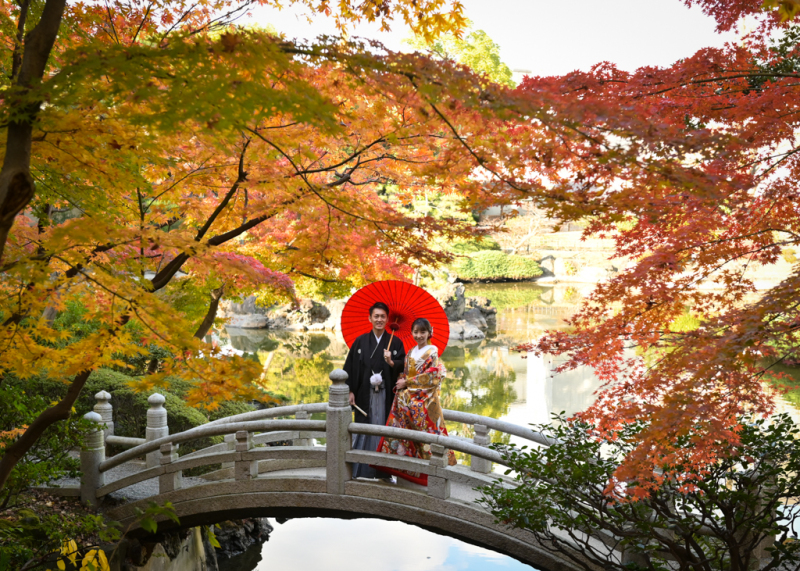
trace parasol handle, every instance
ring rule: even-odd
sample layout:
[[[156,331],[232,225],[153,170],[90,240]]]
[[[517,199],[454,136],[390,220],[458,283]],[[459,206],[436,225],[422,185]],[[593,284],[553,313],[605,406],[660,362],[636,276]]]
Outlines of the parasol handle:
[[[355,404],[352,404],[353,407],[363,415],[368,417],[368,414]]]
[[[394,335],[396,331],[399,327],[397,323],[395,323],[389,326],[389,327],[391,331],[391,334],[389,342],[387,348],[391,349],[391,343],[393,339]]]

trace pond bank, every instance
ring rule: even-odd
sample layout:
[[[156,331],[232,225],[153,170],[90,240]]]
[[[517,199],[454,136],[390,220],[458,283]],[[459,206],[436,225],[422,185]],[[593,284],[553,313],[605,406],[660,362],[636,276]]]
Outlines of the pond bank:
[[[115,571],[218,571],[229,560],[241,555],[254,546],[259,546],[268,540],[273,528],[267,518],[250,518],[248,519],[223,522],[214,527],[213,531],[219,547],[213,547],[209,538],[208,529],[199,527],[153,536],[144,541],[126,540],[121,543],[112,565]]]
[[[224,300],[220,305],[218,317],[227,319],[228,327],[239,329],[264,329],[276,331],[312,332],[335,331],[340,329],[341,315],[347,300],[343,299],[331,300],[324,303],[308,299],[300,300],[297,306],[284,305],[262,308],[256,304],[255,296],[250,296],[240,303]],[[450,323],[450,340],[480,340],[493,333],[496,328],[497,310],[486,297],[467,297],[465,284],[455,283],[436,291],[430,292],[443,307]]]

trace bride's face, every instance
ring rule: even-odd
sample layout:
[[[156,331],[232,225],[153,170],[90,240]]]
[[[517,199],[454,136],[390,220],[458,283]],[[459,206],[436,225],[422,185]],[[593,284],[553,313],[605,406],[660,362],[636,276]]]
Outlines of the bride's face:
[[[412,330],[412,336],[420,348],[427,345],[430,338],[430,335],[427,329],[419,327],[414,327]]]

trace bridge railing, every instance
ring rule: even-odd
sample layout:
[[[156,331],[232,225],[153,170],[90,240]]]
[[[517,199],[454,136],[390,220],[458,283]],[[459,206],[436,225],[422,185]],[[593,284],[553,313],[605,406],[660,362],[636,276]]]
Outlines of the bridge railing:
[[[234,480],[257,479],[264,463],[272,463],[276,470],[282,467],[324,467],[327,493],[344,494],[352,473],[352,464],[358,462],[428,475],[428,495],[443,499],[449,497],[450,483],[454,481],[472,485],[488,484],[498,476],[490,477],[492,463],[505,464],[501,455],[489,447],[489,429],[497,430],[544,445],[552,443],[546,437],[527,428],[490,418],[458,411],[444,410],[445,419],[475,426],[474,439],[435,435],[417,431],[352,422],[352,412],[348,401],[347,372],[336,370],[330,374],[329,403],[295,405],[250,412],[222,419],[172,435],[168,433],[163,395],[153,394],[150,399],[146,439],[114,437],[110,396],[104,390],[97,394],[98,406],[84,417],[96,423],[96,428],[88,436],[81,454],[82,473],[81,500],[95,504],[106,495],[137,483],[157,478],[159,494],[183,488],[183,471],[193,468],[220,465],[233,468]],[[413,441],[430,445],[432,458],[427,460],[350,448],[355,434],[368,434]],[[105,475],[110,470],[140,456],[147,459],[146,469],[106,484]],[[179,444],[213,436],[224,436],[225,442],[178,457]],[[447,449],[471,455],[471,467],[447,465]],[[105,456],[107,442],[130,448],[110,458]],[[264,446],[272,442],[292,440],[292,446]],[[326,420],[311,420],[308,415],[325,412]],[[326,438],[325,446],[313,446],[314,438]]]

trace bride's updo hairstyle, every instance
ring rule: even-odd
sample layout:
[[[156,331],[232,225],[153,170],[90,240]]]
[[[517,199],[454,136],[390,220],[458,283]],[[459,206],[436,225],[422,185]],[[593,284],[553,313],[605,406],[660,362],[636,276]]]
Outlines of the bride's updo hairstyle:
[[[432,326],[428,320],[424,318],[416,318],[412,324],[412,332],[415,328],[424,330],[428,332],[429,336],[428,341],[433,335],[433,330]]]

